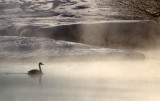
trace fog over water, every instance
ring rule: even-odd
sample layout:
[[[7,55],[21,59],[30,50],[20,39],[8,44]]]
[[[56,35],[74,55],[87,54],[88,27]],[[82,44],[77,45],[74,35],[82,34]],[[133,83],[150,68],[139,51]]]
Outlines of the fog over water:
[[[58,100],[66,101],[73,100],[90,100],[97,101],[101,100],[103,101],[107,100],[116,101],[139,101],[143,100],[148,101],[152,100],[159,101],[159,96],[160,88],[159,90],[160,79],[159,70],[160,72],[159,66],[160,62],[156,60],[145,60],[143,61],[105,61],[79,62],[81,61],[75,62],[62,62],[64,61],[56,62],[43,62],[46,64],[42,68],[44,73],[41,78],[40,76],[35,77],[31,77],[26,74],[15,74],[18,73],[25,73],[29,70],[33,68],[38,68],[37,64],[33,63],[18,63],[4,64],[6,63],[1,64],[0,82],[1,88],[0,96],[3,101],[13,100],[14,101],[18,101],[22,100],[26,101],[30,100],[31,101],[40,101],[47,100],[45,101]]]
[[[106,4],[102,4],[101,0],[13,0],[1,0],[0,3],[0,101],[107,101],[105,100],[114,101],[160,101],[160,66],[159,29],[156,25],[149,21],[135,20],[129,20],[133,17],[120,17],[117,12],[112,10],[110,6]],[[30,69],[38,69],[38,64],[41,60],[44,64],[42,67],[43,75],[33,76],[26,74]]]
[[[155,51],[154,52],[148,51],[150,52],[145,52],[146,59],[140,60],[115,60],[117,59],[111,60],[94,60],[91,61],[83,59],[74,61],[64,60],[59,59],[57,60],[55,59],[48,61],[43,60],[44,66],[42,66],[42,70],[44,74],[41,76],[32,77],[27,74],[20,74],[25,73],[30,70],[34,68],[38,68],[38,64],[35,62],[12,62],[8,61],[1,63],[0,70],[0,87],[1,85],[0,92],[0,98],[4,101],[12,100],[13,101],[19,101],[21,100],[26,101],[30,100],[31,101],[44,101],[42,100],[50,101],[54,101],[58,100],[65,101],[75,100],[79,101],[84,100],[103,101],[107,100],[116,101],[141,101],[143,100],[148,101],[152,100],[157,101],[159,100],[159,96],[160,91],[159,86],[160,82],[160,78],[159,71],[160,73],[159,64],[160,66],[159,58]]]

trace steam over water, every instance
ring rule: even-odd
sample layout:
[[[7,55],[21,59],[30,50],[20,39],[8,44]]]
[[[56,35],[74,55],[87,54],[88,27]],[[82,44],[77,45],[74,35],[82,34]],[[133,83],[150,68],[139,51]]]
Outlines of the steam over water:
[[[159,61],[155,60],[148,60],[144,61],[108,61],[86,62],[51,62],[53,63],[43,62],[46,64],[42,68],[45,75],[35,77],[31,77],[25,74],[13,74],[16,73],[24,73],[29,70],[38,66],[34,63],[30,64],[18,64],[20,63],[14,64],[1,64],[0,83],[1,89],[0,94],[1,100],[6,101],[10,100],[14,101],[21,100],[26,101],[30,100],[31,101],[44,101],[42,100],[51,101],[55,101],[59,100],[64,101],[73,101],[75,100],[80,101],[85,100],[100,101],[98,100],[104,101],[108,100],[113,101],[129,101],[127,100],[134,101],[148,101],[152,100],[157,101],[159,100],[159,95],[160,91],[159,86],[160,82],[159,67]]]
[[[159,28],[149,21],[131,20],[127,17],[122,20],[116,19],[115,18],[119,17],[118,13],[112,10],[108,4],[103,5],[100,0],[13,0],[0,0],[0,101],[107,101],[160,101],[160,71],[159,64],[160,66],[159,41]],[[38,69],[38,62],[42,61],[44,65],[41,70],[45,73],[41,76],[28,76],[27,72],[32,69]],[[123,20],[127,18],[129,20]]]

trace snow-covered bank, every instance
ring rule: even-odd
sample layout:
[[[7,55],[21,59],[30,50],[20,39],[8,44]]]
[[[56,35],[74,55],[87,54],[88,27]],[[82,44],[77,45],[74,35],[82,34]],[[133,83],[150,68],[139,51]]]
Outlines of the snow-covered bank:
[[[27,60],[34,59],[39,60],[54,59],[55,57],[59,57],[63,58],[67,57],[85,58],[94,58],[92,57],[104,58],[111,59],[109,58],[132,59],[143,59],[144,57],[144,55],[140,53],[131,51],[117,50],[113,49],[103,48],[92,46],[75,43],[63,41],[56,41],[51,39],[43,38],[38,38],[20,37],[4,36],[3,38],[1,35],[0,40],[0,60],[10,59],[11,60]]]
[[[114,48],[129,48],[131,49],[139,47],[141,48],[148,47],[152,46],[156,44],[156,38],[159,39],[158,33],[160,32],[157,27],[151,23],[146,21],[128,20],[135,17],[128,18],[127,14],[124,18],[113,10],[109,3],[102,4],[101,0],[13,0],[2,0],[0,3],[0,36],[16,36],[39,37],[45,37],[53,39],[70,41],[99,46]],[[126,20],[116,21],[119,19],[125,19]],[[134,19],[139,19],[138,17]]]
[[[69,41],[76,42],[93,45],[105,47],[118,48],[142,48],[147,47],[156,46],[159,38],[159,28],[154,24],[148,21],[144,21],[136,20],[138,21],[132,20],[121,20],[117,21],[111,21],[101,22],[95,23],[97,22],[87,23],[74,24],[55,26],[46,27],[38,26],[34,26],[30,25],[26,26],[11,26],[3,28],[0,29],[0,35],[3,36],[16,36],[35,37],[42,37],[54,39],[59,40],[64,40]]]
[[[38,25],[42,26],[55,25],[61,25],[76,22],[93,21],[97,20],[101,20],[112,19],[105,16],[107,15],[115,12],[111,11],[113,12],[110,12],[110,7],[106,5],[107,6],[101,7],[103,6],[98,6],[96,0],[0,0],[0,13],[1,11],[0,17],[0,21],[2,25],[2,26],[6,26],[14,24],[15,25]]]

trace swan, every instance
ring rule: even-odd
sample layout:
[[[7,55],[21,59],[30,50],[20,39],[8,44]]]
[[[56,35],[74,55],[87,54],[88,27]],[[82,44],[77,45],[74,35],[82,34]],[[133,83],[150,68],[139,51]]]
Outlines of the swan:
[[[28,74],[31,75],[42,75],[43,74],[41,69],[41,65],[45,65],[41,62],[39,62],[39,70],[35,69],[28,71]]]

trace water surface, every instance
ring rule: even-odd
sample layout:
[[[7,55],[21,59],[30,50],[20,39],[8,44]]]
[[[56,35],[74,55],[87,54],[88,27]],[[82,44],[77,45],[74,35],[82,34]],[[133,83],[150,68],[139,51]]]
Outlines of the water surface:
[[[9,63],[11,64],[2,63],[0,67],[0,96],[1,100],[6,101],[48,101],[107,101],[105,100],[114,101],[158,101],[160,98],[160,87],[159,89],[160,81],[160,73],[159,75],[160,70],[158,66],[160,62],[156,60],[145,60],[141,61],[97,61],[77,62],[79,61],[71,62],[70,61],[64,62],[60,62],[54,61],[50,63],[45,62],[45,64],[42,68],[44,73],[42,76],[32,77],[26,74],[15,74],[18,73],[25,73],[29,70],[33,68],[38,68],[37,63]]]

